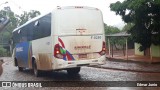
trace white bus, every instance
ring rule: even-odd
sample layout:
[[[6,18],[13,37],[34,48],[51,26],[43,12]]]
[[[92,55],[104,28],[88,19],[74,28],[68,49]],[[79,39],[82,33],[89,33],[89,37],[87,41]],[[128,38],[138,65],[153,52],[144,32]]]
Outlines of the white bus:
[[[21,71],[25,68],[33,69],[35,75],[38,76],[40,75],[42,71],[59,70],[66,70],[70,74],[78,74],[81,66],[99,65],[104,64],[106,60],[105,56],[106,52],[105,35],[104,30],[104,25],[101,11],[99,9],[90,7],[78,7],[70,6],[68,7],[59,7],[55,10],[45,15],[34,18],[14,30],[13,31],[13,52],[14,64],[18,67],[19,71]]]

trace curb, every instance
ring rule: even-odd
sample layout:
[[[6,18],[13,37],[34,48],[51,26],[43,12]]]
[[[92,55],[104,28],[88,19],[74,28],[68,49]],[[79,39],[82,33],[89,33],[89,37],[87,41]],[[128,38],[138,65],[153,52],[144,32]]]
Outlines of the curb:
[[[91,67],[95,68],[108,69],[120,71],[125,71],[132,72],[145,73],[160,73],[160,71],[155,72],[157,71],[149,71],[139,70],[127,69],[115,68],[108,67],[98,66],[88,66]]]
[[[123,62],[136,63],[142,63],[147,64],[145,63],[150,64],[152,63],[148,62],[139,61],[129,60],[119,59],[111,58],[105,58],[109,61],[119,62]]]
[[[110,58],[106,57],[106,58],[108,61],[121,62],[125,62],[138,63],[151,64],[160,64],[160,62],[155,62],[143,61],[129,60],[131,59],[127,60],[122,59]]]

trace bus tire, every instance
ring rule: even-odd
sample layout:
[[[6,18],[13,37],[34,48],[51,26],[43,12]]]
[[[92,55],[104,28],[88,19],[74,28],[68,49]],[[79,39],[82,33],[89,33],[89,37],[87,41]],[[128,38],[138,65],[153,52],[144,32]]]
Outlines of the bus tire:
[[[19,67],[18,65],[18,69],[19,71],[23,71],[23,67]]]
[[[73,75],[78,74],[79,73],[81,68],[79,67],[75,67],[77,68],[71,68],[67,69],[67,73]]]
[[[17,66],[18,67],[18,71],[23,71],[23,67],[19,67],[18,63],[16,57],[15,59],[14,63],[15,61],[15,66]]]
[[[15,57],[14,62],[15,66],[18,66],[18,63],[16,58]]]
[[[35,60],[34,59],[33,66],[33,71],[35,76],[38,77],[42,74],[41,73],[40,70],[37,69],[37,65]]]

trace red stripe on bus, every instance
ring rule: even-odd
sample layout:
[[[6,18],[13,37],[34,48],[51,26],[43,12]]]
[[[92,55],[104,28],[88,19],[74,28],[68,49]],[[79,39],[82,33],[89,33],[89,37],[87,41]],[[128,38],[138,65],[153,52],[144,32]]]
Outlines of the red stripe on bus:
[[[64,49],[65,47],[63,41],[59,38],[58,39],[58,40],[61,44]]]

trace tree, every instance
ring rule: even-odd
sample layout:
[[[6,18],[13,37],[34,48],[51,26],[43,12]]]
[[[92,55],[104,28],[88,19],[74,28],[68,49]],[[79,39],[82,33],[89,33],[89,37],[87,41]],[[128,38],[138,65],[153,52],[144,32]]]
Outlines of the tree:
[[[21,25],[28,21],[29,20],[41,14],[40,13],[39,11],[32,10],[29,12],[24,11],[24,13],[17,17],[19,17],[19,25]]]
[[[120,31],[117,27],[111,26],[106,25],[108,24],[104,24],[105,29],[105,33],[106,35],[113,34],[121,32]]]
[[[133,41],[138,43],[141,44],[140,48],[140,51],[142,51],[150,47],[152,45],[150,44],[160,45],[160,0],[126,0],[122,2],[122,3],[118,1],[118,2],[110,4],[110,7],[112,11],[116,12],[116,14],[122,16],[123,21],[127,23],[132,23],[133,25],[133,27],[127,32],[131,33],[131,38],[132,36]]]
[[[41,14],[40,13],[39,11],[32,10],[28,12],[24,11],[24,13],[20,15],[15,14],[11,9],[10,7],[5,7],[4,9],[0,11],[0,17],[8,16],[10,18],[10,22],[4,29],[0,34],[0,38],[4,40],[2,41],[1,39],[0,43],[4,42],[2,43],[8,43],[8,42],[11,37],[12,31],[19,26],[23,24],[29,20]]]
[[[4,49],[0,44],[0,56],[5,56],[7,52],[6,53],[6,49]]]
[[[126,31],[126,32],[130,30],[134,25],[133,23],[127,23],[122,29],[122,31]]]
[[[15,14],[11,9],[10,7],[6,7],[0,11],[0,17],[2,17],[6,16],[10,18],[10,23],[6,26],[2,32],[0,32],[0,44],[5,44],[3,43],[7,44],[9,41],[12,35],[12,31],[19,26],[23,24],[29,20],[41,14],[40,13],[39,11],[32,10],[28,12],[24,11],[24,13],[20,15]],[[3,49],[1,50],[5,51]],[[4,47],[0,47],[2,48]],[[1,51],[0,53],[1,55]]]
[[[11,11],[10,7],[5,7],[4,9],[0,11],[0,17],[9,17],[11,22],[8,24],[0,34],[1,41],[0,42],[1,43],[8,43],[9,38],[11,38],[11,34],[13,29],[17,27],[18,22],[18,18],[16,18],[14,12]]]
[[[123,46],[125,44],[125,40],[121,37],[120,36],[118,40],[117,37],[113,37],[111,38],[110,39],[110,43],[117,49],[118,49],[117,46]],[[116,27],[112,26],[108,26],[107,24],[104,24],[105,28],[105,34],[108,35],[118,33],[122,31]]]

